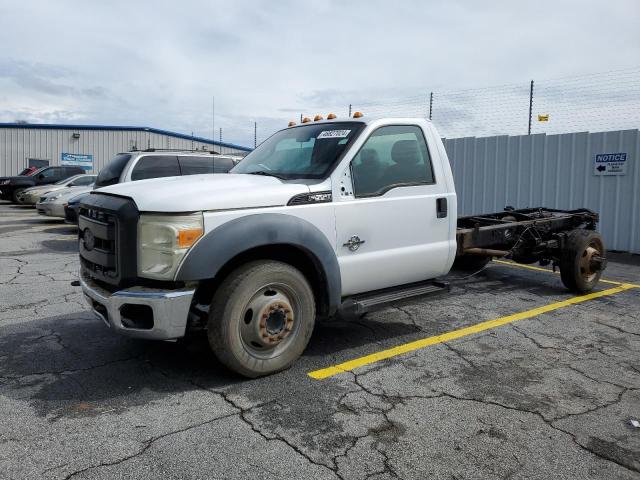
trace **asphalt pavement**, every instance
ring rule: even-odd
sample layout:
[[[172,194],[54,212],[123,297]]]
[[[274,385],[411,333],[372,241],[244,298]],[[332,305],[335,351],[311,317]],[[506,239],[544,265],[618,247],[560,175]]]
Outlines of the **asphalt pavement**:
[[[556,274],[493,262],[485,271],[471,278],[451,275],[452,292],[386,308],[356,321],[335,321],[318,324],[305,354],[289,371],[250,381],[228,371],[215,360],[203,335],[175,343],[140,341],[117,336],[88,311],[79,288],[73,285],[78,269],[75,227],[38,216],[34,209],[0,203],[0,479],[67,478],[352,479],[518,479],[640,479],[640,430],[630,421],[640,419],[640,262],[637,256],[611,253],[599,296],[574,302]],[[510,321],[447,341],[440,337],[424,346],[380,360],[369,358],[358,367],[317,380],[308,374],[399,346],[503,318]],[[545,305],[555,305],[551,310],[537,313]]]

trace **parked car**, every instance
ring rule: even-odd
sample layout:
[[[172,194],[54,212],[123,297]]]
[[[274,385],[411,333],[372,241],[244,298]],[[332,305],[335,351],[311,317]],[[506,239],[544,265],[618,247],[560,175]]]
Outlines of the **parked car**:
[[[594,289],[606,264],[606,247],[596,228],[599,215],[587,209],[567,210],[532,208],[458,218],[454,179],[441,137],[429,120],[393,118],[365,121],[356,114],[353,119],[307,122],[277,132],[249,154],[224,178],[215,175],[152,180],[103,188],[84,197],[79,209],[80,280],[85,297],[96,316],[120,334],[147,339],[174,340],[193,330],[206,329],[211,348],[223,365],[250,378],[286,369],[302,354],[313,332],[315,321],[339,313],[351,319],[389,303],[448,290],[448,284],[438,279],[447,274],[455,261],[462,267],[481,269],[493,256],[510,258],[516,262],[559,266],[562,282],[572,291],[583,293]]]
[[[18,195],[18,203],[28,205],[35,205],[43,195],[47,194],[47,193],[67,188],[93,186],[98,175],[80,174],[62,180],[53,184],[27,188]]]
[[[96,189],[114,184],[154,178],[200,174],[226,173],[238,163],[238,159],[230,156],[212,154],[204,151],[200,152],[173,150],[161,150],[150,149],[143,151],[135,151],[117,154],[99,173],[95,185]]]
[[[6,200],[10,200],[14,203],[18,203],[18,196],[27,188],[35,186],[53,184],[71,176],[86,173],[81,167],[67,166],[50,166],[41,169],[28,176],[20,176],[0,177],[0,199]]]
[[[90,194],[88,193],[80,193],[70,198],[67,203],[64,207],[64,215],[65,223],[77,225],[78,221],[78,209],[79,205],[84,198]]]
[[[41,197],[36,204],[36,209],[39,214],[47,216],[65,218],[65,209],[70,199],[80,195],[89,193],[93,188],[93,184],[89,186],[82,186],[56,190],[45,194]]]
[[[134,151],[117,154],[100,172],[94,185],[95,189],[118,183],[170,176],[194,175],[199,174],[226,173],[243,158],[227,155],[212,154],[208,152],[196,152],[176,150],[161,150],[150,149],[143,151]],[[77,224],[78,218],[77,214],[79,202],[88,194],[84,193],[70,198],[64,208],[65,214],[65,222],[71,224]]]

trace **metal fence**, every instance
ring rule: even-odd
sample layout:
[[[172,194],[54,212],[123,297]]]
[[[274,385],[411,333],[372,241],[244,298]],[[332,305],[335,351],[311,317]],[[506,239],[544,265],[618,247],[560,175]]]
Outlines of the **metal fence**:
[[[311,117],[317,113],[335,112],[339,117],[350,115],[353,111],[362,111],[368,119],[388,116],[431,118],[442,136],[449,138],[469,136],[516,135],[532,133],[562,133],[571,132],[620,130],[640,127],[640,67],[622,70],[553,79],[524,80],[520,83],[452,91],[444,89],[426,90],[414,96],[394,98],[385,98],[374,101],[366,99],[351,99],[341,105],[318,104],[306,107],[301,113]],[[283,118],[282,125],[287,124]]]
[[[443,140],[451,162],[455,180],[460,214],[478,214],[502,210],[506,206],[521,208],[541,206],[564,209],[588,208],[600,213],[600,228],[609,249],[636,253],[640,253],[640,167],[637,162],[640,151],[640,131],[635,129],[592,133],[583,132],[554,135],[541,134],[512,136],[474,137]],[[607,172],[606,160],[613,157],[598,157],[602,162],[596,163],[596,156],[621,153],[626,155],[616,157],[620,161],[618,171]]]

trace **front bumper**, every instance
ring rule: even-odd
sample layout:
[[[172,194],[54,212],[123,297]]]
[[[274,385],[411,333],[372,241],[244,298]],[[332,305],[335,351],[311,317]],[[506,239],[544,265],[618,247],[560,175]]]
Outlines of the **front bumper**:
[[[68,206],[64,207],[64,211],[65,223],[76,225],[78,224],[78,222],[77,205],[72,206],[66,205]]]
[[[64,204],[48,203],[47,202],[41,203],[40,202],[36,204],[36,208],[38,213],[43,215],[56,217],[60,217],[64,218],[65,214],[64,209]]]
[[[112,293],[102,288],[81,272],[80,281],[85,298],[95,315],[116,332],[123,335],[138,338],[160,340],[172,340],[184,337],[190,308],[195,289],[164,290],[142,287],[133,287]]]
[[[18,194],[18,199],[21,204],[28,205],[36,205],[40,198],[44,193],[33,194],[29,193],[23,193],[19,195]]]

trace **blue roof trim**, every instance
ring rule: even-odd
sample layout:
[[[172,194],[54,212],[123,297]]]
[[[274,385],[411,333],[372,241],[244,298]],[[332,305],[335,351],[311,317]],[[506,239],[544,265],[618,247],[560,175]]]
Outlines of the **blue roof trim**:
[[[195,136],[149,127],[123,126],[87,125],[52,124],[6,123],[0,123],[0,128],[16,128],[53,129],[76,130],[96,130],[119,131],[144,131],[168,136],[226,147],[249,152],[253,149],[230,143],[216,141],[202,137]]]

